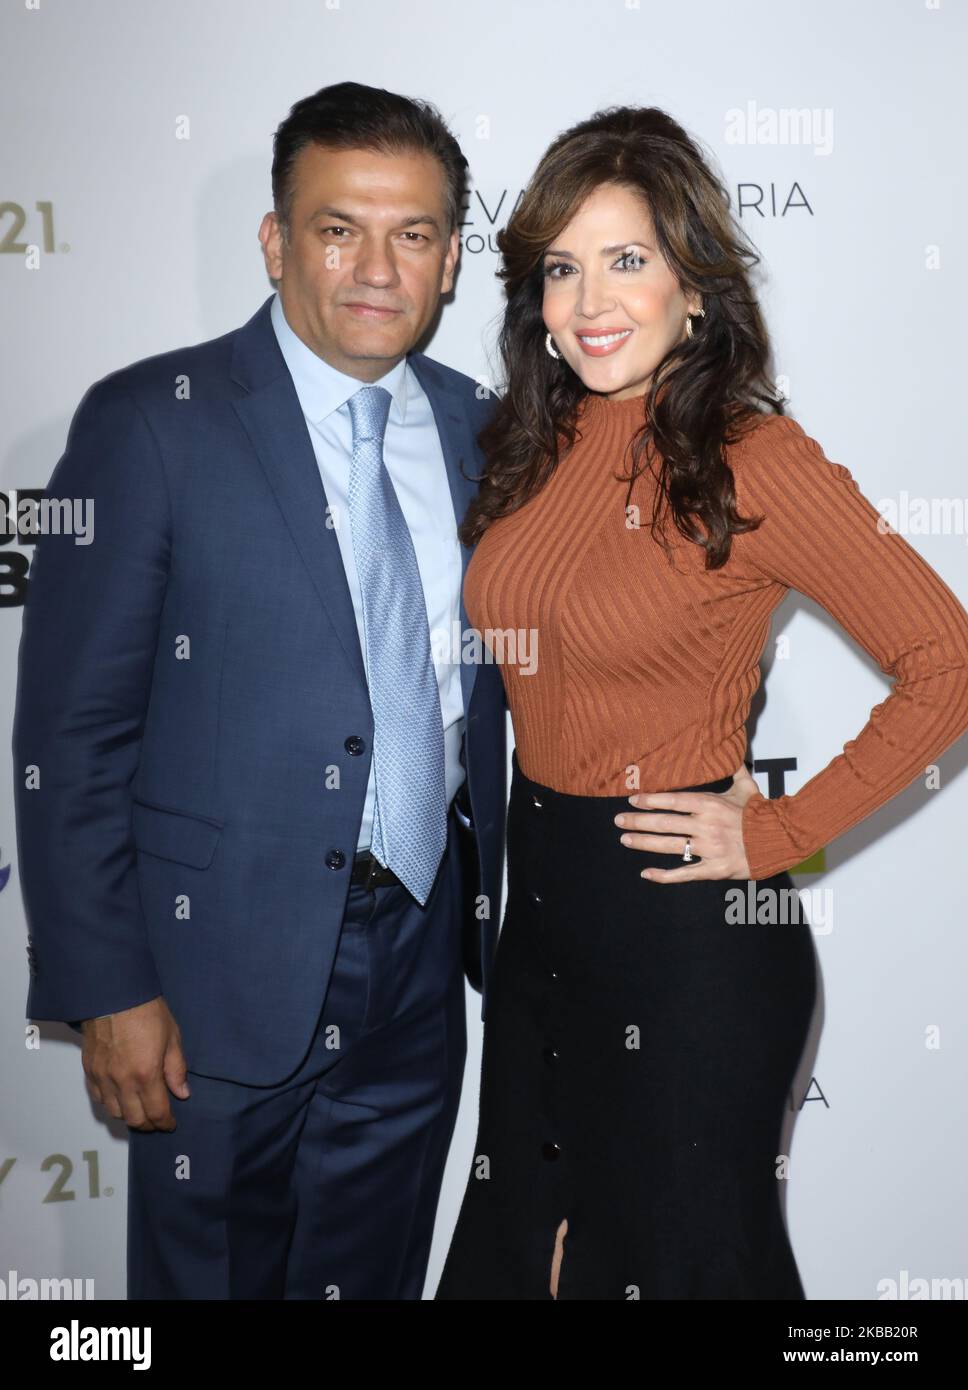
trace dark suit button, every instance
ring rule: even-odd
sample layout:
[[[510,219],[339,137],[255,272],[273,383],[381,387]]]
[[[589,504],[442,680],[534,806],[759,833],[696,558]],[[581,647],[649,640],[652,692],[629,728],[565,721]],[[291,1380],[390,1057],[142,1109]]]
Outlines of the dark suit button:
[[[529,895],[532,902],[535,906],[540,906],[543,900],[540,894],[533,890],[532,890]]]
[[[532,794],[532,803],[534,807],[539,809],[542,808],[543,804],[539,797],[535,794]]]
[[[349,753],[354,756],[362,754],[365,749],[365,742],[362,737],[355,735],[351,735],[345,741],[344,746]]]
[[[346,862],[346,855],[341,849],[333,849],[327,853],[325,861],[328,867],[335,870],[343,867]]]
[[[542,1144],[542,1155],[545,1160],[550,1161],[556,1161],[561,1153],[560,1147],[557,1143],[549,1141]]]
[[[554,1064],[559,1058],[559,1054],[554,1047],[549,1046],[543,1049],[543,1059],[549,1064]]]

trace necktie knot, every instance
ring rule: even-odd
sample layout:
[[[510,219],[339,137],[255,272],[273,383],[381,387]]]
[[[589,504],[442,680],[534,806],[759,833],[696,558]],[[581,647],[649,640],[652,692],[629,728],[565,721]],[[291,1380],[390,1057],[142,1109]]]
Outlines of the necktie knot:
[[[348,403],[352,422],[354,445],[365,440],[376,440],[382,443],[385,433],[392,397],[386,388],[373,385],[366,385],[361,388],[350,398]]]

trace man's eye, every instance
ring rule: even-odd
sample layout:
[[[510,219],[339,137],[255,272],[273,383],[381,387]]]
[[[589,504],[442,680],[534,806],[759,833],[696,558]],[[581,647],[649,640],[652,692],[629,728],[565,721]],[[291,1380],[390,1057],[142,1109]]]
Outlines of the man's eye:
[[[339,225],[335,225],[330,227],[326,227],[322,229],[325,234],[330,234],[336,232],[341,232],[349,230]]]
[[[406,236],[412,236],[424,241],[428,240],[426,235],[410,231],[407,231],[403,234]]]

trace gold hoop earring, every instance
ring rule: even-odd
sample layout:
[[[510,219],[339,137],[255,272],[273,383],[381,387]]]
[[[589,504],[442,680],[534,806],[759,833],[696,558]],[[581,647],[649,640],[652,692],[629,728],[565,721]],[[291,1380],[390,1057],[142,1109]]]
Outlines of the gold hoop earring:
[[[551,333],[549,331],[546,335],[545,344],[547,352],[554,358],[560,360],[561,355],[554,347]]]
[[[692,315],[687,315],[686,320],[686,335],[688,339],[692,339],[694,335],[691,321],[694,316]],[[704,308],[700,308],[700,309],[695,316],[704,318],[706,312]]]

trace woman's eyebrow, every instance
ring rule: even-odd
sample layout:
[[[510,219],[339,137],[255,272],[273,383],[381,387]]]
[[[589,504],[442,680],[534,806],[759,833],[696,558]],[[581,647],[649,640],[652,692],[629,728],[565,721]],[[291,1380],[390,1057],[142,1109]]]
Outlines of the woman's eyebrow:
[[[644,243],[632,241],[604,246],[601,250],[601,255],[608,255],[638,247],[654,254],[654,248]],[[571,252],[562,249],[548,248],[544,255],[554,255],[573,260],[577,258]]]

